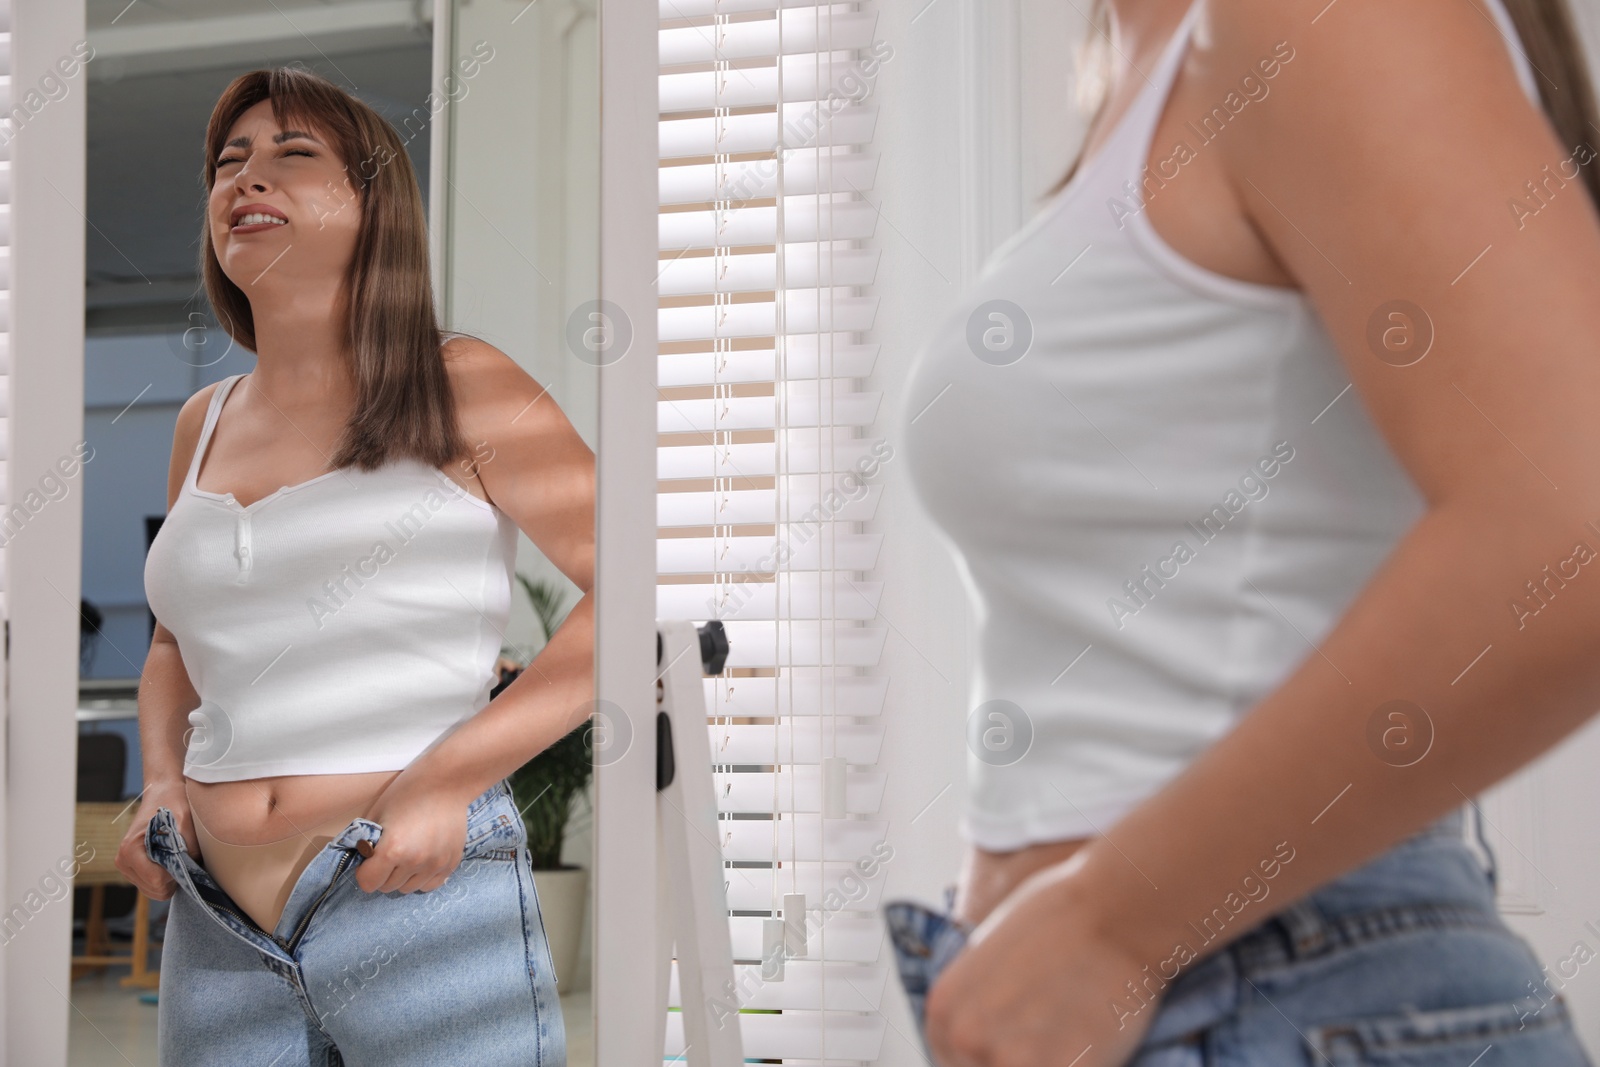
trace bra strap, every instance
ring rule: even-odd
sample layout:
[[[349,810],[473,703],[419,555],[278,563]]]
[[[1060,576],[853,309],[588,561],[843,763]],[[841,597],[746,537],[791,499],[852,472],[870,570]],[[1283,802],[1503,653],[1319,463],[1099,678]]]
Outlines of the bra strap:
[[[211,438],[220,415],[220,411],[231,389],[245,373],[240,373],[223,380],[214,390],[210,400],[199,440],[193,454],[186,478],[186,484],[191,487],[196,487],[198,468]]]

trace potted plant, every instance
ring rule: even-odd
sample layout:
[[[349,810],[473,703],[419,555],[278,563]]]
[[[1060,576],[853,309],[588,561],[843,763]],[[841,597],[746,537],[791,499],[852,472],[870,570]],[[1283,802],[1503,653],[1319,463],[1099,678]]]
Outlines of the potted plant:
[[[557,976],[575,974],[588,898],[587,868],[561,863],[561,852],[574,804],[585,792],[593,770],[591,719],[582,723],[508,776],[518,809],[522,812],[539,904]],[[555,585],[545,580],[534,581],[517,572],[516,577],[530,599],[547,643],[563,617],[562,596]],[[496,695],[520,675],[523,665],[502,661],[501,680],[491,694]]]

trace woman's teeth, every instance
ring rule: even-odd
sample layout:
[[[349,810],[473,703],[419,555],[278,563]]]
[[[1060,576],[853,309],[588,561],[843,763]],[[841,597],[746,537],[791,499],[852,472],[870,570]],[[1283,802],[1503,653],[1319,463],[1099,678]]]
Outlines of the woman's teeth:
[[[287,220],[273,215],[262,213],[253,213],[242,216],[234,223],[235,227],[266,223],[287,224]]]

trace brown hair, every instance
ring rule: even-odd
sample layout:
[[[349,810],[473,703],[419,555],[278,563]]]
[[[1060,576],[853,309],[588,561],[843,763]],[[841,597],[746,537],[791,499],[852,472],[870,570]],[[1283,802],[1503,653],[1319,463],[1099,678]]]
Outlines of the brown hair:
[[[1503,0],[1525,53],[1537,75],[1542,106],[1564,148],[1574,149],[1587,143],[1588,130],[1600,127],[1590,73],[1566,0]],[[1091,124],[1104,112],[1109,91],[1110,50],[1107,41],[1109,34],[1106,0],[1093,0],[1088,18],[1091,26],[1079,50],[1078,102],[1081,109],[1092,110]],[[1583,167],[1582,180],[1596,206],[1600,208],[1600,167]],[[1082,162],[1082,149],[1065,174],[1043,195],[1052,197],[1070,181]]]
[[[331,460],[335,469],[353,465],[368,471],[404,455],[438,468],[466,452],[441,347],[444,340],[435,313],[431,285],[427,227],[418,183],[400,136],[381,115],[331,81],[300,67],[253,70],[236,78],[222,93],[207,123],[202,183],[209,196],[227,133],[241,114],[262,100],[270,100],[274,118],[282,128],[302,122],[321,135],[344,163],[348,188],[359,193],[361,220],[352,259],[343,282],[346,351],[357,394],[355,408]],[[213,249],[208,211],[201,229],[201,271],[207,296],[222,328],[239,344],[254,352],[256,341],[250,300],[224,273]]]

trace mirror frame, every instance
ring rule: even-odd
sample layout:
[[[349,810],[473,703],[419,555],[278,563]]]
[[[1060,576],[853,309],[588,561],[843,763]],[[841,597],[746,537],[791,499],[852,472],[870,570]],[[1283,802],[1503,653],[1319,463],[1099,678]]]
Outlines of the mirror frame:
[[[659,5],[651,0],[597,0],[600,27],[601,107],[600,293],[629,315],[634,333],[629,352],[601,372],[598,433],[596,697],[626,709],[639,726],[626,756],[596,768],[593,1001],[598,1065],[638,1064],[660,1058],[653,1007],[664,1000],[666,975],[638,965],[642,945],[657,946],[655,893],[640,892],[639,865],[655,859],[654,605],[657,159]],[[4,652],[0,662],[0,876],[6,913],[39,891],[39,874],[72,854],[78,627],[76,600],[81,594],[82,495],[71,491],[79,466],[62,499],[30,516],[31,536],[15,538],[4,553]],[[84,365],[61,353],[83,353],[86,93],[79,82],[11,149],[9,203],[28,207],[12,214],[5,425],[5,504],[25,482],[16,471],[47,471],[83,437]],[[71,911],[50,900],[0,952],[0,1062],[58,1064],[67,1058],[70,958],[58,949],[69,938]],[[33,3],[9,0],[12,86],[35,86],[86,32],[85,0]],[[434,35],[435,75],[449,47]],[[434,152],[429,168],[443,167],[443,153]],[[436,21],[449,0],[433,0]],[[442,181],[433,180],[429,197],[441,196]]]
[[[592,917],[594,933],[592,980],[596,1064],[600,1067],[661,1063],[656,1005],[665,1005],[667,974],[654,968],[661,940],[671,935],[660,926],[657,913],[655,657],[657,275],[659,270],[659,0],[598,0],[600,37],[600,296],[619,307],[632,323],[632,342],[622,357],[600,369],[597,464],[596,699],[621,709],[633,731],[629,749],[619,758],[596,765]]]

